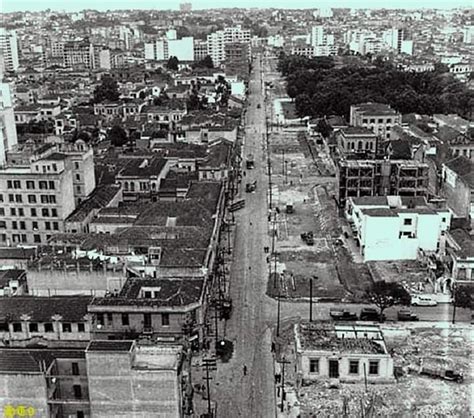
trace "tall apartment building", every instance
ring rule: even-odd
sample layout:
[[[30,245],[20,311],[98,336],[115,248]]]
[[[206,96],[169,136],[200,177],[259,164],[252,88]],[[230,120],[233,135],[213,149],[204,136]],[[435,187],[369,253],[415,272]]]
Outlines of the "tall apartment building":
[[[401,196],[427,196],[429,166],[425,163],[409,160],[341,160],[338,164],[337,176],[338,180],[338,200],[340,207],[344,207],[347,199],[350,197],[400,195]]]
[[[208,46],[207,41],[205,41],[195,40],[194,45],[194,57],[195,61],[200,61],[205,58],[208,54]]]
[[[383,139],[389,140],[391,130],[394,125],[401,124],[402,115],[388,105],[384,104],[368,102],[367,103],[352,105],[350,109],[350,125],[371,129],[374,133]]]
[[[5,71],[16,71],[19,66],[19,61],[18,46],[17,37],[15,31],[9,31],[3,28],[0,28],[0,53],[3,57],[3,65]]]
[[[65,42],[64,46],[63,57],[63,63],[65,67],[80,68],[85,68],[90,69],[95,68],[94,55],[94,45],[86,38],[79,41],[71,41]]]
[[[12,148],[13,146],[17,144],[17,137],[13,106],[9,85],[6,83],[0,83],[0,167],[4,165],[6,161],[6,152]]]
[[[207,36],[208,54],[212,58],[214,65],[218,66],[224,62],[226,58],[225,53],[225,45],[232,43],[246,43],[250,46],[250,30],[244,29],[239,25],[232,27],[228,27],[223,30],[217,31],[212,33]]]
[[[248,64],[250,59],[250,46],[248,43],[236,42],[226,44],[224,48],[226,65],[238,64],[242,65],[244,64]]]
[[[32,162],[28,165],[8,165],[0,170],[0,244],[6,245],[27,244],[31,245],[45,243],[53,233],[65,232],[65,220],[74,210],[79,203],[90,195],[95,187],[95,179],[92,149],[79,148],[69,145],[63,147],[62,152],[57,152],[53,147],[50,153]]]
[[[158,61],[167,60],[172,56],[177,57],[179,61],[194,61],[194,37],[185,37],[180,39],[170,39],[162,38],[150,43],[145,43],[144,48],[144,55],[146,60],[156,60]]]
[[[191,12],[192,10],[192,3],[188,2],[184,2],[186,3],[180,3],[180,11],[183,12]]]
[[[406,39],[407,35],[405,29],[401,28],[393,28],[384,32],[382,38],[383,38],[383,42],[391,48],[395,50],[399,53],[405,53],[411,55],[413,54],[413,41]]]

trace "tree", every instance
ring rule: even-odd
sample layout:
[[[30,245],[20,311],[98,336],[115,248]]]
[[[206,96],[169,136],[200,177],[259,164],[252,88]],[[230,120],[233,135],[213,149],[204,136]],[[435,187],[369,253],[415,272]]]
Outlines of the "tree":
[[[332,131],[332,129],[325,119],[320,119],[317,124],[316,129],[324,138],[328,138]]]
[[[126,133],[124,129],[118,125],[116,125],[111,128],[108,135],[108,138],[111,142],[112,145],[117,146],[122,146],[126,144],[128,140],[128,138]]]
[[[170,70],[177,71],[178,69],[179,60],[178,59],[176,56],[171,56],[168,61],[166,65],[166,67]]]
[[[214,66],[212,58],[209,54],[205,58],[198,62],[198,66],[200,67],[212,69]]]
[[[411,298],[408,292],[401,284],[394,282],[377,281],[365,292],[369,300],[380,309],[380,320],[383,320],[382,314],[385,309],[395,305],[400,305],[409,306],[411,302]]]
[[[467,309],[468,308],[474,309],[474,286],[458,285],[454,285],[453,296],[453,312],[452,323],[455,324],[456,307],[463,308]]]
[[[94,103],[100,103],[106,100],[112,101],[116,101],[119,99],[120,95],[118,88],[117,82],[109,75],[105,75],[101,80],[101,84],[97,86],[94,91]]]

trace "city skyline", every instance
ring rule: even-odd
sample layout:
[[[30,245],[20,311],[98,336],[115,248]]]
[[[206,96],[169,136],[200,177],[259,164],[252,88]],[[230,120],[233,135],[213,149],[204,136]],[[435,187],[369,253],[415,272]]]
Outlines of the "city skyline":
[[[198,10],[218,8],[259,8],[298,9],[335,8],[376,9],[441,9],[472,8],[472,3],[468,0],[454,0],[448,3],[440,0],[430,1],[424,0],[414,3],[408,0],[394,0],[388,5],[380,1],[366,0],[344,0],[336,2],[326,1],[315,2],[311,0],[297,0],[290,3],[283,0],[261,0],[257,2],[250,0],[227,0],[216,7],[215,3],[208,0],[199,0],[191,2],[194,10]],[[98,7],[97,2],[91,0],[75,1],[67,3],[67,8],[63,0],[48,0],[41,2],[30,0],[22,0],[16,1],[8,0],[3,2],[2,13],[21,11],[42,11],[47,9],[70,12],[76,12],[88,9],[103,11],[108,10],[147,9],[166,10],[179,10],[180,1],[174,0],[160,0],[158,7],[156,2],[152,0],[139,0],[133,3],[133,8],[130,8],[130,3],[122,0],[101,2],[102,6]]]

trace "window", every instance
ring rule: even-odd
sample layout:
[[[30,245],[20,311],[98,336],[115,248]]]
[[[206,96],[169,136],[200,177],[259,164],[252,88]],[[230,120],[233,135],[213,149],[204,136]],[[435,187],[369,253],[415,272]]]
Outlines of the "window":
[[[81,179],[80,174],[77,174],[75,175],[76,181],[80,181]]]
[[[54,204],[56,204],[56,196],[54,195],[50,195],[49,198],[49,203]]]
[[[57,230],[55,231],[59,230],[59,226],[58,222],[53,222],[53,230]]]
[[[28,203],[36,203],[36,196],[34,195],[28,195]]]
[[[15,202],[18,203],[22,203],[22,195],[17,195],[19,194],[15,195]]]
[[[51,223],[48,221],[46,221],[45,224],[45,229],[47,230],[51,230]]]
[[[34,236],[33,234],[33,239],[34,243],[41,243],[41,236],[37,234],[35,234]]]
[[[48,189],[47,188],[47,182],[45,181],[39,181],[39,189],[44,190]]]
[[[27,238],[26,234],[21,234],[21,242],[23,243],[27,242]]]
[[[40,198],[41,203],[44,204],[49,202],[49,200],[48,195],[41,195]]]
[[[410,218],[405,218],[404,221],[404,225],[412,225],[412,219]]]
[[[310,373],[319,373],[319,359],[310,359]]]
[[[0,208],[0,216],[4,216],[5,215],[5,211],[4,208]]]
[[[31,208],[30,211],[31,213],[31,217],[35,217],[37,216],[37,212],[36,208]]]
[[[76,414],[76,418],[84,418],[85,416],[83,411],[77,411]]]
[[[35,189],[35,185],[34,181],[26,181],[26,188],[29,189]]]
[[[359,360],[350,360],[349,363],[349,374],[354,374],[358,375],[359,373]]]
[[[370,119],[370,123],[375,123],[375,119]]]
[[[170,324],[169,318],[169,314],[168,313],[164,313],[162,314],[161,315],[161,320],[162,326],[169,326]]]
[[[56,217],[58,216],[57,211],[57,209],[56,208],[52,208],[51,211],[51,217]]]
[[[26,228],[26,226],[25,221],[20,221],[20,229],[25,230]]]
[[[20,323],[13,323],[13,332],[22,332],[22,324]]]
[[[79,375],[79,364],[76,362],[72,362],[71,367],[72,365],[72,375],[77,375],[75,376]]]
[[[85,324],[81,322],[82,323],[78,323],[77,325],[78,329],[78,332],[85,332]]]
[[[49,217],[49,210],[46,208],[42,208],[42,216],[45,217]]]
[[[0,229],[6,229],[7,227],[6,221],[1,220],[0,223]]]
[[[391,123],[392,121],[392,119],[391,118],[387,118],[386,123]]]
[[[4,195],[0,194],[0,202],[3,202],[4,201],[3,196]]]
[[[109,323],[113,323],[113,314],[111,313],[107,313],[107,322]]]
[[[18,180],[14,180],[13,183],[14,188],[17,189],[21,189],[21,182]]]
[[[10,208],[10,216],[16,216],[16,208]]]
[[[144,298],[152,298],[152,292],[150,291],[145,291],[144,294]]]
[[[54,190],[55,190],[55,183],[56,182],[52,181],[47,182],[49,183],[49,189]]]
[[[80,385],[73,385],[74,398],[75,397],[77,399],[82,399],[82,389]]]
[[[15,201],[14,195],[12,194],[7,195],[9,196],[9,202],[11,203]]]
[[[446,221],[446,217],[443,217],[442,220],[443,223],[447,222]]]
[[[54,328],[52,323],[45,323],[44,326],[44,331],[47,332],[54,332]]]
[[[23,208],[19,208],[18,211],[18,216],[23,217],[24,215],[24,210]]]
[[[17,221],[12,221],[12,229],[16,229],[14,230],[18,229]]]
[[[13,188],[13,184],[11,180],[7,180],[7,187],[8,189],[12,189]]]
[[[380,119],[379,117],[378,122],[379,124],[383,123],[383,119]]]
[[[30,323],[29,326],[29,331],[32,332],[38,332],[38,323]]]
[[[66,333],[68,333],[72,332],[72,328],[71,323],[63,323],[62,326],[62,331]]]
[[[57,166],[54,162],[52,165],[52,167],[53,171],[57,172]]]
[[[32,221],[32,226],[33,230],[38,230],[38,222],[36,221]]]
[[[129,326],[129,318],[128,314],[122,314],[122,325],[125,326]]]
[[[379,373],[379,361],[377,360],[372,360],[370,361],[369,362],[369,375],[378,375]]]
[[[79,162],[75,162],[74,165],[76,170],[79,170],[80,166],[79,167]]]
[[[362,122],[363,124],[367,124],[368,123],[368,119],[363,119]]]

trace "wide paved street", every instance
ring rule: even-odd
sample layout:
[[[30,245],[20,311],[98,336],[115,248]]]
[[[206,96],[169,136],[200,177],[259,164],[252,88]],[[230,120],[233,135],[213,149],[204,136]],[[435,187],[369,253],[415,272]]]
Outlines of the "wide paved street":
[[[271,350],[271,333],[276,303],[265,295],[266,284],[268,273],[265,254],[263,248],[269,241],[267,227],[267,198],[268,180],[266,174],[265,154],[262,148],[265,131],[265,118],[261,79],[261,64],[258,58],[255,62],[249,85],[249,98],[250,104],[246,115],[244,157],[251,152],[255,157],[255,168],[247,171],[246,175],[242,180],[242,197],[246,199],[246,205],[237,216],[230,284],[230,292],[234,307],[231,319],[227,322],[226,337],[234,342],[234,354],[229,362],[218,366],[216,381],[219,385],[214,397],[218,405],[218,416],[239,417],[275,417],[275,404],[273,380],[273,362]],[[257,180],[257,190],[253,193],[245,193],[245,183]],[[244,377],[244,364],[248,370]]]

